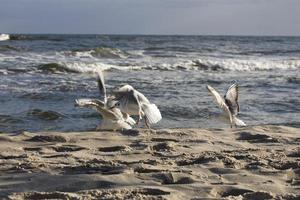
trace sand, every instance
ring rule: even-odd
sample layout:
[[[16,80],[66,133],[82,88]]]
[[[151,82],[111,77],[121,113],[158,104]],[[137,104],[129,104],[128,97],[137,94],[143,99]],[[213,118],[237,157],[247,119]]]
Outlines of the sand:
[[[15,135],[4,133],[0,134],[0,199],[135,199],[268,199],[300,199],[300,129],[289,127],[271,126],[258,126],[235,129],[179,129],[147,130],[141,129],[133,131],[117,132],[72,132],[66,133],[50,132],[32,133],[26,132]]]

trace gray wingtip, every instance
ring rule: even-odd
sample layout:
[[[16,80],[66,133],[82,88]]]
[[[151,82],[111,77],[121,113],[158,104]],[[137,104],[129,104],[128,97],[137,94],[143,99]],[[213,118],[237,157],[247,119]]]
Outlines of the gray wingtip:
[[[233,84],[232,82],[231,87],[235,85],[237,88],[238,86],[238,81],[237,80],[233,80]]]
[[[75,99],[74,103],[74,107],[79,107],[79,104],[78,99]]]
[[[212,86],[211,88],[211,86],[207,84],[206,87],[207,90],[210,91],[211,91]]]

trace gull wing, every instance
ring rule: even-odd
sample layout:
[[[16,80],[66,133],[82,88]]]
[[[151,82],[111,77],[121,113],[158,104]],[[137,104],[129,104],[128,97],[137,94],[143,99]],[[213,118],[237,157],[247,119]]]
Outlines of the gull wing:
[[[101,100],[91,99],[76,99],[75,101],[75,105],[81,107],[85,107],[94,109],[99,112],[102,116],[104,118],[115,120],[119,119],[119,116],[117,114],[110,110],[106,108],[104,102],[100,101]]]
[[[107,101],[106,88],[104,78],[102,71],[98,71],[97,74],[98,75],[97,78],[98,87],[100,92],[100,94],[104,96],[104,103],[108,102]]]
[[[230,121],[231,125],[233,121],[231,112],[230,111],[224,100],[221,96],[214,88],[209,85],[206,86],[208,90],[214,97],[218,105],[224,112],[228,114]]]
[[[105,106],[104,102],[100,101],[102,100],[92,99],[83,98],[79,99],[76,99],[75,102],[75,106],[82,107],[92,108],[103,107]]]
[[[132,110],[131,111],[133,110],[131,109],[138,110],[140,114],[141,112],[141,104],[139,99],[138,94],[134,89],[130,89],[129,91],[119,90],[114,92],[116,98],[114,99],[118,101],[119,101],[121,111],[125,113],[131,113],[128,111]]]
[[[142,108],[145,115],[147,119],[150,124],[154,124],[160,121],[162,118],[160,111],[155,104],[142,104]]]
[[[238,87],[237,83],[233,83],[228,89],[225,95],[224,96],[225,102],[229,109],[233,115],[237,115],[237,114],[239,111],[238,94]]]

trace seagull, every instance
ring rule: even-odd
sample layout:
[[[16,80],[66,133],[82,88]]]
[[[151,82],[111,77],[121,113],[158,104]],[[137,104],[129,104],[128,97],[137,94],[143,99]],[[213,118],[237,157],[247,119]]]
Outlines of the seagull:
[[[132,128],[130,124],[124,119],[122,114],[120,110],[116,107],[108,108],[105,106],[104,102],[101,101],[96,99],[76,99],[75,102],[75,106],[92,108],[99,112],[103,118],[101,122],[97,127],[96,130],[112,130],[116,131],[117,130],[130,129]]]
[[[103,119],[102,119],[101,123],[97,126],[96,130],[116,130],[131,129],[134,124],[135,124],[135,120],[128,115],[121,112],[119,108],[117,108],[118,102],[114,100],[114,98],[110,96],[108,98],[106,92],[106,88],[103,75],[101,71],[98,72],[98,74],[97,78],[98,86],[100,93],[100,95],[103,95],[103,101],[96,99],[76,99],[75,102],[75,106],[82,107],[92,108],[93,109],[100,113]]]
[[[161,114],[159,110],[155,104],[150,103],[150,101],[141,93],[135,89],[130,85],[127,84],[113,91],[113,95],[115,96],[115,100],[119,102],[119,107],[122,112],[127,114],[130,115],[138,115],[137,125],[143,116],[145,120],[145,124],[150,130],[150,125],[148,124],[154,124],[160,121],[162,118]]]
[[[241,120],[237,118],[237,116],[239,112],[240,109],[238,101],[238,87],[237,83],[233,83],[228,89],[223,99],[221,96],[214,88],[209,85],[206,86],[208,90],[214,97],[218,105],[223,111],[225,114],[228,119],[229,117],[230,124],[232,129],[233,124],[235,127],[240,126],[246,126],[246,124]]]
[[[104,103],[107,108],[114,108],[114,110],[117,110],[116,106],[120,105],[119,104],[118,102],[114,100],[115,98],[115,97],[111,95],[112,96],[107,96],[106,88],[105,83],[104,77],[102,71],[98,71],[97,74],[98,75],[97,78],[98,88],[101,96],[102,94],[103,96]],[[131,124],[129,125],[133,125],[135,124],[135,120],[131,117],[130,116],[129,114],[125,113],[122,112],[123,117],[127,123]],[[119,111],[115,111],[118,112],[119,114]]]

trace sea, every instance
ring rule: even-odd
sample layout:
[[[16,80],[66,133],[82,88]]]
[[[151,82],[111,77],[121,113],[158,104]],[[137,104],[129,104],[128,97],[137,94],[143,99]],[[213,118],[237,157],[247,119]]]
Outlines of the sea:
[[[151,127],[155,129],[164,128],[230,128],[229,124],[219,120],[218,116],[221,112],[213,98],[206,89],[207,84],[211,85],[223,96],[230,85],[236,81],[239,86],[240,117],[248,126],[270,124],[300,127],[300,37],[250,36],[200,36],[160,35],[95,35],[11,34],[9,40],[0,41],[0,132],[41,131],[85,131],[94,130],[101,120],[101,115],[91,109],[74,107],[74,100],[78,98],[100,98],[95,75],[96,70],[103,70],[108,92],[115,88],[128,83],[141,92],[160,109],[163,119]],[[139,127],[144,127],[142,122]]]

